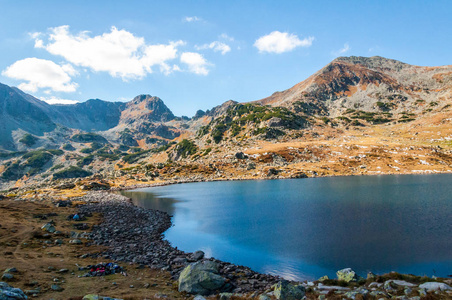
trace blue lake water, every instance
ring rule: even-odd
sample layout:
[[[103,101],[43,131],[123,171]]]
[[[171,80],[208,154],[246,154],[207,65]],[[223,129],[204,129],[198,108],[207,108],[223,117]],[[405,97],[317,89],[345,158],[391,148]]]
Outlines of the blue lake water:
[[[280,275],[288,279],[315,279],[324,275],[334,276],[337,270],[347,267],[352,268],[363,276],[369,271],[380,273],[395,271],[420,275],[446,276],[452,273],[452,174],[435,175],[369,176],[251,181],[238,181],[191,183],[125,191],[121,193],[132,198],[135,204],[143,207],[164,210],[173,216],[173,226],[165,234],[166,239],[181,250],[192,252],[201,249],[208,255],[226,261],[248,266],[257,271]]]

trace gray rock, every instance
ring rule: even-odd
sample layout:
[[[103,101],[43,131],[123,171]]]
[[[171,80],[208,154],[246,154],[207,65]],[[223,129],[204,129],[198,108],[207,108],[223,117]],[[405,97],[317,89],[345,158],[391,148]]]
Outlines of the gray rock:
[[[196,263],[191,264],[184,268],[179,277],[179,292],[184,291],[191,294],[208,295],[218,290],[223,290],[225,286],[225,278],[219,275],[219,268],[218,264],[212,261],[200,261]]]
[[[192,258],[193,256],[193,260],[198,261],[204,258],[205,254],[203,251],[199,250],[195,252],[194,251]]]
[[[66,273],[70,271],[67,269],[59,269],[61,270],[57,271],[57,273]]]
[[[379,287],[383,286],[383,283],[373,282],[369,284],[369,287],[375,287],[379,288]]]
[[[413,290],[411,288],[407,287],[404,289],[405,296],[406,295],[407,295],[411,294]]]
[[[56,230],[56,228],[54,227],[52,222],[48,222],[50,223],[47,223],[41,227],[41,229],[50,233],[54,233]]]
[[[4,273],[16,273],[19,271],[14,267],[10,268],[5,269]]]
[[[60,286],[61,285],[56,284],[52,284],[51,287],[52,290],[55,291],[59,292],[64,290],[65,289]]]
[[[244,159],[248,158],[248,156],[242,152],[237,152],[235,155],[236,158],[239,159]]]
[[[418,292],[419,292],[420,297],[424,297],[427,296],[427,289],[423,288],[420,288]]]
[[[173,262],[175,264],[185,264],[187,261],[187,259],[183,257],[178,257],[174,259]]]
[[[271,299],[268,295],[264,294],[260,295],[258,299],[261,300],[271,300]]]
[[[337,278],[339,280],[347,282],[354,282],[358,281],[361,277],[356,274],[351,268],[346,268],[336,272]]]
[[[424,289],[426,289],[428,292],[433,291],[445,291],[452,290],[452,287],[444,283],[438,282],[427,282],[420,285],[419,284],[419,288]]]
[[[408,281],[398,280],[389,280],[384,283],[385,285],[391,283],[395,284],[397,286],[410,287],[414,287],[417,285],[407,282]]]
[[[40,289],[38,287],[37,289],[29,290],[24,290],[24,293],[27,295],[36,295],[40,293]]]
[[[382,291],[377,291],[379,290],[370,292],[370,294],[371,296],[376,298],[380,296],[383,297],[388,297],[390,296],[386,293]]]
[[[345,291],[349,291],[350,289],[350,288],[338,286],[330,286],[324,285],[321,283],[319,283],[317,287],[320,290],[332,290]]]
[[[391,292],[396,291],[398,287],[393,281],[394,280],[389,280],[384,283],[384,290],[388,291],[386,292]]]
[[[83,243],[82,242],[80,239],[72,239],[74,240],[70,240],[69,243],[71,244],[75,244],[79,245]]]
[[[206,300],[206,298],[202,297],[204,296],[198,295],[196,296],[195,296],[193,300]]]
[[[55,242],[55,245],[59,245],[63,244],[63,240],[59,239],[55,240],[54,244]]]
[[[13,280],[14,278],[13,274],[9,273],[3,273],[3,274],[1,278],[2,280],[9,281]]]
[[[295,300],[302,299],[305,295],[305,289],[304,287],[300,285],[296,285],[292,284],[285,280],[284,280],[277,283],[274,288],[274,295],[276,299],[283,300]]]
[[[361,287],[357,289],[346,293],[343,295],[351,299],[356,299],[357,296],[360,295],[365,299],[369,293],[370,292],[366,289],[362,287]]]
[[[247,170],[252,170],[256,169],[256,164],[252,162],[251,162],[247,164]]]
[[[18,288],[14,288],[6,283],[4,282],[0,282],[0,299],[3,300],[17,300],[28,299],[28,298],[22,290]]]
[[[234,293],[220,293],[220,300],[230,300],[232,298],[233,294]]]

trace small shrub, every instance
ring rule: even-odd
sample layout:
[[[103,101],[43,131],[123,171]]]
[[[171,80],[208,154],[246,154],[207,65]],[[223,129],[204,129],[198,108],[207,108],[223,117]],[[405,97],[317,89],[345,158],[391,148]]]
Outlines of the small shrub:
[[[28,147],[30,147],[34,145],[38,140],[39,139],[32,135],[27,133],[18,141],[20,142]]]
[[[92,175],[92,172],[88,171],[85,170],[79,167],[73,166],[53,174],[53,178],[56,179],[73,178],[77,178],[86,177]]]
[[[185,139],[178,143],[174,149],[178,155],[179,156],[183,158],[185,158],[194,154],[197,152],[198,148],[194,142],[186,139]]]

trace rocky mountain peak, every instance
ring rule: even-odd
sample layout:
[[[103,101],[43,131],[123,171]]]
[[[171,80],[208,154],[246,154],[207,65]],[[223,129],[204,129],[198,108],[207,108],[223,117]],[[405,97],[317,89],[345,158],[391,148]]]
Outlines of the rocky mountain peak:
[[[401,62],[397,60],[385,58],[380,56],[367,57],[355,56],[351,56],[349,57],[339,57],[333,60],[331,64],[340,63],[346,63],[356,65],[361,65],[367,68],[372,69],[388,70],[399,71],[406,67],[410,67],[411,65]]]
[[[126,104],[126,108],[122,112],[121,117],[121,121],[129,124],[133,123],[137,120],[149,121],[158,122],[164,122],[169,121],[174,119],[175,117],[171,110],[168,108],[160,98],[149,95],[143,94],[136,97]]]

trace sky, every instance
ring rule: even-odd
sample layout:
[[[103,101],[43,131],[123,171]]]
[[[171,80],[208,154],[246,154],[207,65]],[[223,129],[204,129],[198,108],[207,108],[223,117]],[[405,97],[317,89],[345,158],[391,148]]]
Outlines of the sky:
[[[193,116],[198,109],[206,110],[231,99],[240,102],[257,100],[286,89],[305,79],[339,56],[382,56],[421,66],[452,65],[452,1],[382,1],[234,1],[133,1],[83,1],[43,1],[0,0],[0,82],[20,89],[48,103],[74,103],[96,98],[109,101],[129,101],[141,93],[160,97],[176,115]]]

